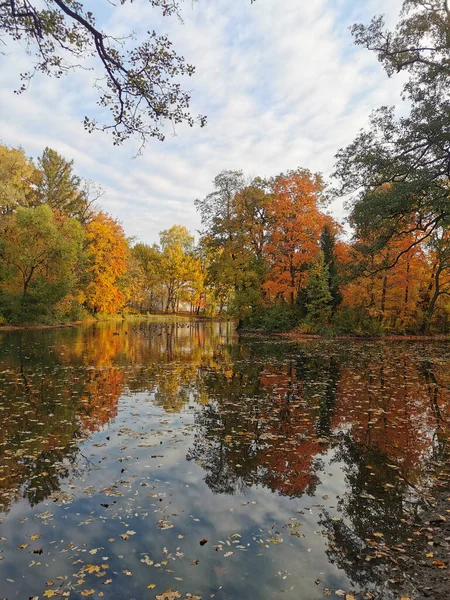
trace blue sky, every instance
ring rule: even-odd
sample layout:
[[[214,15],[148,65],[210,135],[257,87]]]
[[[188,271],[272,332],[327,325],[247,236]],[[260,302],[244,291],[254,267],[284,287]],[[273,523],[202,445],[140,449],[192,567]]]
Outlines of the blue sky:
[[[118,148],[112,146],[111,138],[101,133],[87,134],[81,123],[83,117],[96,111],[96,96],[93,88],[94,72],[79,72],[58,80],[40,76],[34,79],[27,93],[17,97],[12,91],[20,85],[18,73],[30,67],[24,49],[10,45],[0,60],[0,143],[23,147],[28,155],[37,157],[46,145],[74,160],[77,173],[101,184],[105,192],[98,205],[121,221],[127,234],[150,243],[158,240],[158,232],[176,223],[185,225],[193,232],[200,228],[200,219],[194,208],[194,199],[206,195],[212,188],[211,181],[222,169],[241,169],[248,175],[270,176],[289,169],[304,167],[328,177],[332,171],[336,151],[351,141],[375,107],[398,103],[402,81],[398,78],[388,79],[374,55],[353,45],[348,27],[355,22],[368,22],[373,14],[386,14],[387,24],[395,24],[401,5],[401,0],[255,0],[211,0],[187,1],[183,9],[183,24],[175,18],[163,18],[143,0],[115,8],[106,0],[85,2],[98,16],[98,25],[119,36],[134,30],[138,36],[147,30],[168,33],[177,51],[196,67],[196,74],[185,82],[192,95],[192,113],[208,115],[208,126],[202,129],[178,126],[175,137],[169,128],[165,142],[149,141],[142,156],[134,158],[139,144],[131,141]],[[341,201],[335,201],[330,210],[341,220],[345,215]]]

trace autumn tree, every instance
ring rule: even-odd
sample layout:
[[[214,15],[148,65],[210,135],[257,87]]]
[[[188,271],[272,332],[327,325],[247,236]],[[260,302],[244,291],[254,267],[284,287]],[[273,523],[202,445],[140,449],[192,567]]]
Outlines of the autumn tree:
[[[165,310],[175,312],[178,310],[179,304],[183,299],[183,292],[186,292],[192,284],[194,278],[197,265],[197,260],[194,254],[194,238],[184,226],[174,225],[171,229],[160,232],[161,259],[160,264],[162,281],[166,294],[166,303]]]
[[[24,152],[19,148],[11,148],[6,146],[0,145],[0,216],[14,212],[19,207],[27,207],[34,206],[36,202],[35,186],[38,175],[36,167],[31,160],[26,157]]]
[[[131,253],[139,266],[140,272],[140,281],[142,288],[140,295],[141,300],[138,304],[145,307],[146,305],[149,310],[163,310],[163,293],[161,263],[161,254],[160,250],[156,244],[151,246],[143,243],[138,243],[133,246]]]
[[[126,300],[124,293],[120,288],[120,279],[126,270],[127,262],[128,243],[121,225],[109,215],[103,212],[98,212],[85,227],[86,245],[85,251],[87,260],[85,272],[86,284],[81,294],[81,300],[86,307],[95,313],[115,314],[123,308]]]
[[[274,299],[279,298],[294,305],[299,290],[306,285],[308,265],[314,262],[319,252],[319,241],[325,218],[319,209],[324,187],[320,176],[311,174],[308,170],[298,169],[275,177],[271,182],[272,200],[268,207],[269,237],[265,249],[265,254],[268,265],[268,271],[265,288],[270,298]]]

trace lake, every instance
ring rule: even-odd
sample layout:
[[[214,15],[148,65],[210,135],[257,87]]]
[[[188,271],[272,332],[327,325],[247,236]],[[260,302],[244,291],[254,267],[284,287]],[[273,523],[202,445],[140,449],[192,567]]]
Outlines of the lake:
[[[292,341],[277,337],[238,336],[230,324],[172,319],[100,323],[67,329],[0,332],[0,598],[58,598],[153,599],[282,600],[432,598],[442,600],[450,598],[448,573],[450,505],[449,441],[450,437],[450,344],[443,342],[324,340]]]

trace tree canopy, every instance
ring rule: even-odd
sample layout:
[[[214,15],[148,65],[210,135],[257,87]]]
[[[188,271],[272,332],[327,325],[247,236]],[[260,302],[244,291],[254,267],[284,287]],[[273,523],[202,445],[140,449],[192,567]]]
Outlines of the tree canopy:
[[[357,43],[376,53],[389,76],[401,71],[409,74],[402,93],[410,105],[409,115],[398,118],[393,107],[381,107],[372,114],[369,127],[361,132],[348,147],[339,151],[335,175],[340,179],[340,193],[352,195],[350,221],[357,231],[371,229],[374,248],[382,247],[395,237],[410,237],[412,245],[426,242],[439,228],[448,228],[450,216],[449,190],[450,170],[450,8],[447,0],[404,0],[400,19],[394,31],[385,30],[383,17],[375,17],[368,26],[358,24],[351,27]],[[393,267],[398,258],[397,254],[390,260]]]
[[[84,126],[88,131],[99,130],[112,132],[114,144],[119,144],[131,136],[137,136],[143,146],[151,136],[164,141],[164,124],[168,122],[174,124],[182,123],[206,125],[206,117],[202,115],[193,116],[190,111],[190,93],[181,87],[180,78],[191,76],[196,69],[175,51],[167,35],[159,35],[154,31],[148,31],[144,39],[137,41],[131,33],[126,40],[116,38],[98,26],[94,13],[85,7],[85,3],[74,0],[45,0],[41,2],[30,0],[5,0],[0,3],[0,38],[9,37],[16,42],[22,42],[34,56],[33,66],[26,72],[21,74],[22,82],[18,92],[24,92],[28,87],[30,80],[38,73],[59,78],[76,68],[90,67],[89,59],[94,59],[101,72],[95,83],[99,96],[98,103],[105,115],[109,113],[109,119],[101,121],[87,115],[84,119]],[[179,10],[183,0],[149,0],[151,6],[161,11],[164,16],[179,15]],[[111,3],[115,10],[120,10],[120,6],[133,0],[121,0],[117,6]]]

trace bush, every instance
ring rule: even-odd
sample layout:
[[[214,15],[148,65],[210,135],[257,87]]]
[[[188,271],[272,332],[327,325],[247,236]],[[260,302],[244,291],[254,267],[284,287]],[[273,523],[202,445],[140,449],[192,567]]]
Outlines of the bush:
[[[383,327],[377,319],[369,315],[365,308],[360,306],[354,307],[345,307],[338,312],[333,319],[333,328],[336,334],[376,335],[379,335],[383,333]]]
[[[298,315],[295,307],[285,304],[279,304],[266,307],[263,307],[251,314],[244,322],[244,327],[271,332],[285,332],[294,328],[298,323]]]

